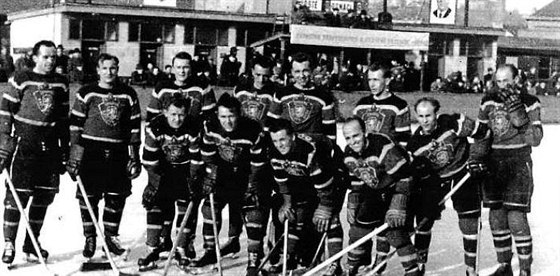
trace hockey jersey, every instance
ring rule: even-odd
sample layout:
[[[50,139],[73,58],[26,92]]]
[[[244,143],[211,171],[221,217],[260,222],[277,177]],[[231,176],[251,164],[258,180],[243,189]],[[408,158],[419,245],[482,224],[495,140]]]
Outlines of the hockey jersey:
[[[543,136],[543,130],[540,116],[541,110],[541,104],[537,97],[524,93],[520,94],[521,101],[527,114],[529,121],[526,125],[517,126],[512,122],[512,118],[503,102],[498,96],[496,91],[492,91],[482,98],[481,105],[478,118],[482,123],[486,123],[492,131],[492,149],[495,151],[518,149],[524,149],[530,153],[532,146],[538,146]]]
[[[333,97],[329,91],[314,87],[304,90],[299,89],[292,85],[276,91],[268,116],[274,119],[284,118],[291,121],[296,133],[323,134],[334,141],[336,140],[336,117]]]
[[[487,129],[486,124],[482,124],[477,120],[476,122],[462,114],[441,114],[437,119],[437,125],[434,131],[429,134],[423,133],[421,126],[417,129],[410,139],[407,145],[407,150],[413,154],[415,161],[422,162],[429,165],[433,172],[443,178],[447,178],[452,176],[460,171],[465,167],[469,157],[469,143],[466,138],[483,139],[486,135]]]
[[[359,116],[365,122],[367,133],[381,133],[389,135],[392,139],[405,146],[411,134],[410,119],[410,114],[407,102],[392,93],[389,97],[382,99],[376,99],[372,96],[365,97],[359,100],[353,111],[353,114]]]
[[[67,79],[58,74],[48,74],[44,75],[35,73],[31,71],[23,71],[16,74],[10,81],[10,86],[8,90],[3,93],[0,105],[0,133],[8,135],[14,135],[23,139],[35,139],[58,146],[59,142],[64,151],[68,149],[69,136],[68,123],[69,101],[69,91]]]
[[[272,104],[274,95],[276,88],[272,83],[268,83],[260,89],[254,88],[252,80],[246,80],[234,88],[234,96],[241,102],[241,115],[260,122],[264,129],[267,125],[267,114]]]
[[[150,101],[146,110],[147,114],[146,122],[150,122],[153,118],[162,112],[164,102],[168,99],[171,98],[174,93],[182,93],[191,100],[191,105],[188,110],[188,114],[193,117],[198,117],[207,118],[215,109],[216,100],[213,89],[208,85],[199,80],[197,77],[191,76],[186,81],[187,84],[183,86],[178,86],[171,80],[159,82],[154,89],[151,96]]]
[[[141,120],[140,109],[137,95],[134,89],[129,86],[120,83],[116,83],[114,87],[110,89],[106,89],[101,87],[96,83],[83,86],[77,92],[70,118],[71,127],[70,125],[72,143],[79,143],[83,145],[86,143],[100,143],[108,146],[125,144],[140,145],[140,132]]]
[[[336,203],[336,189],[334,181],[334,175],[337,171],[333,156],[335,152],[334,146],[330,140],[320,135],[315,135],[297,134],[291,150],[284,156],[273,146],[270,152],[270,162],[273,169],[274,178],[278,185],[280,193],[292,195],[292,201],[298,202],[318,198],[319,200],[319,207],[325,210],[332,211]]]

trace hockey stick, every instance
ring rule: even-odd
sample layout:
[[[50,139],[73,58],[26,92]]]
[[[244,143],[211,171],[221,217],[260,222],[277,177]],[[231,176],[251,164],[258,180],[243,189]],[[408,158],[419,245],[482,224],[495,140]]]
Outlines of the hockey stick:
[[[83,198],[93,223],[95,227],[97,232],[100,236],[102,241],[102,246],[106,254],[108,260],[115,275],[124,276],[135,276],[140,274],[131,274],[125,273],[120,271],[115,262],[113,258],[105,240],[105,236],[98,222],[94,212],[91,204],[88,198],[87,194],[80,176],[76,176],[77,182],[78,187]]]
[[[284,235],[283,233],[275,243],[271,250],[269,250],[269,252],[267,256],[265,256],[265,257],[259,266],[257,270],[257,274],[261,271],[269,260],[270,260],[271,256],[273,253],[278,247],[283,240]]]
[[[325,232],[322,236],[322,237],[316,251],[314,256],[310,264],[310,267],[312,267],[315,263],[317,260],[317,259],[319,256],[324,243],[327,237],[327,232]]]
[[[45,260],[42,255],[40,251],[39,245],[37,239],[33,233],[30,223],[24,208],[17,193],[14,185],[6,168],[2,172],[4,175],[9,188],[11,192],[22,217],[24,218],[25,225],[35,251],[36,251],[39,260],[42,265],[49,274],[54,275],[58,275],[51,271],[48,267]]]
[[[189,217],[192,211],[194,204],[194,200],[191,200],[188,205],[183,218],[180,225],[177,236],[174,241],[173,244],[171,251],[170,251],[164,267],[163,276],[166,276],[169,270],[171,262],[176,251],[178,246],[178,242],[180,239],[181,235],[183,235],[183,231],[186,226]]]
[[[221,255],[219,241],[219,235],[217,227],[216,215],[215,210],[215,206],[214,193],[210,193],[209,195],[212,219],[213,228],[215,243],[215,248],[219,275],[223,276],[222,268],[221,263]]]
[[[284,229],[283,256],[283,261],[282,276],[286,276],[287,270],[287,262],[288,238],[288,230],[289,222],[287,218],[286,218],[284,222]]]
[[[352,244],[348,246],[336,254],[326,260],[309,271],[302,275],[305,276],[309,276],[314,275],[320,270],[331,264],[333,262],[339,259],[352,250],[369,240],[383,231],[384,231],[390,226],[386,223],[385,223],[369,233],[358,240]]]
[[[482,212],[478,218],[478,223],[477,242],[476,254],[475,267],[475,274],[478,275],[479,273],[480,258],[481,238],[481,234],[483,226],[482,223]],[[483,204],[481,201],[481,211],[483,207]]]
[[[444,197],[438,204],[438,205],[442,205],[454,195],[466,182],[470,177],[471,176],[469,172],[467,172],[464,176]],[[394,250],[388,254],[386,258],[373,268],[373,270],[369,272],[366,276],[374,276],[389,260],[390,259],[395,255],[396,251],[397,250]],[[411,236],[429,221],[429,219],[425,218],[423,218],[414,229],[414,230],[411,235]]]

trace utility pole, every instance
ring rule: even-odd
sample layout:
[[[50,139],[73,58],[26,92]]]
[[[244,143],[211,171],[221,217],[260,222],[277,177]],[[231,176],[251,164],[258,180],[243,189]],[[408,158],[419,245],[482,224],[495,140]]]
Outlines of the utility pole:
[[[464,27],[469,27],[469,0],[465,0],[465,6],[464,11],[465,9],[464,22]]]

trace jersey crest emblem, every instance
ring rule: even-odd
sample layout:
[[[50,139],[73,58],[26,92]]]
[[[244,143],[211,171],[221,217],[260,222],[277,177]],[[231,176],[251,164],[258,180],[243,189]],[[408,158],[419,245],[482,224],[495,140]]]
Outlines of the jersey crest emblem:
[[[190,91],[186,91],[180,88],[179,88],[177,92],[175,93],[179,93],[182,95],[186,98],[190,100],[190,105],[188,110],[190,115],[197,116],[198,116],[201,109],[201,104],[199,98],[194,95],[195,93]]]
[[[344,162],[349,169],[355,176],[361,180],[368,186],[372,188],[376,188],[379,183],[379,179],[376,170],[370,165],[362,159],[356,159],[353,157],[349,157],[344,160]]]
[[[312,109],[312,103],[306,98],[304,94],[302,94],[298,97],[293,99],[288,103],[288,107],[289,113],[290,118],[294,123],[299,124],[303,123],[309,119]]]
[[[261,99],[255,95],[252,96],[247,98],[242,104],[242,110],[243,116],[256,120],[261,120],[264,114],[265,109],[266,105],[263,99]]]
[[[38,108],[42,113],[48,115],[52,111],[54,104],[54,91],[51,86],[46,83],[45,83],[38,86],[38,90],[33,93],[34,98]]]
[[[307,169],[304,165],[298,162],[290,161],[281,161],[281,165],[284,171],[286,171],[289,175],[296,176],[308,176]]]
[[[162,147],[162,151],[163,151],[166,157],[166,160],[170,162],[175,162],[180,161],[180,160],[185,154],[184,144],[182,143],[184,139],[178,139],[175,137],[170,138],[172,139],[164,139]]]
[[[440,169],[442,168],[451,162],[453,151],[453,146],[450,144],[443,141],[439,141],[433,140],[431,143],[431,149],[429,150],[428,157],[434,168],[435,169]]]
[[[120,118],[120,114],[121,112],[119,106],[120,106],[118,100],[114,98],[114,97],[110,92],[107,96],[102,99],[102,102],[98,106],[99,111],[104,122],[108,125],[112,127],[116,126]]]
[[[221,140],[218,144],[218,151],[221,158],[225,161],[232,163],[236,162],[240,155],[242,150],[242,148],[237,146],[233,143],[231,141],[229,138],[228,138]]]
[[[509,115],[507,111],[502,107],[496,107],[498,108],[494,110],[490,113],[492,124],[492,128],[493,134],[497,136],[498,137],[500,137],[508,132],[510,126],[509,119]]]
[[[371,108],[367,109],[362,115],[362,119],[364,120],[366,127],[366,132],[369,133],[379,133],[383,125],[384,121],[386,115],[382,113],[380,108],[379,108],[374,104]]]

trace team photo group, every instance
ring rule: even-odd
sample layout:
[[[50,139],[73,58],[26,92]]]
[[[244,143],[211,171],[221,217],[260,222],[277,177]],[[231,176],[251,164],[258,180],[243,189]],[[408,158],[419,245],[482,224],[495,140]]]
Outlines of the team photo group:
[[[56,44],[44,40],[36,43],[32,51],[33,69],[14,73],[2,94],[0,105],[0,168],[6,189],[3,218],[4,244],[2,262],[10,267],[20,249],[29,261],[48,266],[50,253],[41,246],[41,229],[48,209],[59,191],[61,175],[68,173],[76,187],[77,204],[65,207],[79,209],[82,222],[84,268],[108,265],[118,273],[118,260],[132,250],[122,245],[118,235],[127,198],[132,195],[132,185],[145,170],[148,176],[141,196],[146,218],[134,225],[147,229],[141,257],[135,260],[139,274],[165,266],[164,276],[171,264],[190,274],[213,273],[232,275],[222,264],[222,258],[246,248],[247,260],[245,275],[383,275],[388,260],[396,254],[402,266],[401,275],[412,276],[425,275],[434,224],[438,223],[447,200],[451,200],[458,222],[455,229],[461,232],[464,258],[464,272],[468,276],[479,275],[479,250],[482,210],[486,207],[498,266],[492,274],[496,276],[531,275],[533,244],[527,215],[531,210],[533,183],[531,151],[542,141],[541,106],[538,98],[527,93],[519,85],[517,67],[507,64],[498,66],[493,77],[496,86],[482,96],[477,117],[472,119],[461,113],[443,114],[439,100],[433,97],[423,97],[414,102],[407,102],[390,91],[391,67],[383,61],[372,61],[367,71],[367,86],[371,93],[352,106],[352,116],[340,118],[338,101],[329,90],[316,86],[312,76],[315,60],[305,53],[293,54],[289,68],[294,81],[284,87],[270,81],[275,61],[258,54],[248,62],[249,72],[230,92],[216,93],[211,85],[192,72],[193,58],[188,52],[179,52],[169,61],[174,78],[159,81],[151,92],[146,106],[141,106],[137,91],[119,79],[119,58],[109,53],[100,54],[97,61],[98,81],[71,90],[67,79],[55,72]],[[23,244],[15,244],[21,218],[27,229]],[[220,243],[221,221],[228,222],[227,241]],[[519,271],[513,271],[514,251],[517,255]],[[337,132],[343,134],[344,145],[337,144]],[[222,218],[222,212],[227,205],[229,219]],[[202,249],[195,245],[196,237],[202,238]],[[240,237],[245,229],[247,245]],[[203,231],[196,232],[200,220]]]

